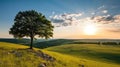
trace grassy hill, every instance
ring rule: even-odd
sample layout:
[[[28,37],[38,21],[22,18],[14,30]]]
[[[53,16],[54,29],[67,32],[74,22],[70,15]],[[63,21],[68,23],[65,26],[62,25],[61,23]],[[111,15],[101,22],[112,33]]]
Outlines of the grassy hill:
[[[34,48],[34,50],[27,49],[28,47],[29,46],[25,46],[17,44],[10,43],[0,42],[0,59],[1,57],[0,62],[0,67],[43,67],[39,65],[43,64],[47,65],[44,67],[75,67],[73,66],[78,67],[82,67],[82,62],[78,59],[74,57],[66,55],[64,55],[54,52],[47,51]],[[44,55],[48,54],[47,55],[54,58],[56,60],[52,61],[48,61],[51,59],[46,60],[46,58],[44,58],[40,56],[39,57],[40,51],[44,52]]]
[[[120,65],[120,46],[118,45],[119,46],[113,45],[103,45],[89,44],[67,44],[65,45],[57,46],[46,48],[46,50],[57,52],[64,54],[70,55],[78,58],[82,58],[96,61],[101,62],[102,62],[110,64],[118,64],[120,67],[119,63]]]
[[[96,61],[88,60],[84,58],[80,58],[68,55],[55,52],[48,51],[46,50],[41,50],[40,52],[40,49],[34,48],[34,50],[30,50],[26,48],[28,48],[28,46],[25,46],[17,44],[10,43],[0,42],[0,67],[43,67],[40,65],[46,65],[46,67],[119,67],[119,65],[118,64],[110,63],[112,64],[100,62]],[[45,53],[43,54],[51,57],[54,58],[54,61],[46,60],[47,59],[40,56],[38,55],[42,52],[41,51]],[[52,47],[56,49],[58,48]]]

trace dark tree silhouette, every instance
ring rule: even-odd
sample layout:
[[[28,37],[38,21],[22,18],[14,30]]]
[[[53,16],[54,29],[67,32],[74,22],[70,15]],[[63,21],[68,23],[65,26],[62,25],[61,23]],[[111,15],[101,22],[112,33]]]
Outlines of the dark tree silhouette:
[[[10,28],[9,34],[11,34],[16,38],[30,37],[31,41],[30,48],[31,50],[33,45],[33,40],[35,37],[36,36],[47,39],[53,36],[53,28],[54,28],[49,20],[47,20],[45,16],[40,13],[37,12],[33,10],[28,10],[30,11],[24,11],[20,12],[22,11],[18,12],[18,13],[15,18],[14,21],[14,26],[13,24],[12,28]]]

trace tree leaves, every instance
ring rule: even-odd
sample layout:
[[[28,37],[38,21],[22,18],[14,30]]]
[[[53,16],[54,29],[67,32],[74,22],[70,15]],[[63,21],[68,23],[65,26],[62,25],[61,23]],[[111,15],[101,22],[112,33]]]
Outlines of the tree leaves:
[[[10,28],[9,34],[15,35],[14,36],[15,38],[19,38],[27,36],[27,37],[31,37],[31,36],[35,37],[37,35],[40,37],[45,37],[46,39],[52,37],[53,35],[53,28],[54,28],[51,23],[51,21],[47,20],[45,16],[40,13],[37,12],[33,10],[28,10],[30,11],[22,11],[18,12],[18,13],[15,17],[14,21],[14,25]]]

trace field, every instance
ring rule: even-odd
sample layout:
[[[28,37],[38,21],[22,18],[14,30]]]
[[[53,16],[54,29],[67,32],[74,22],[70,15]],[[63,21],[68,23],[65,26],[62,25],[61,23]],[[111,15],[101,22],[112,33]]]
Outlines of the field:
[[[82,65],[81,66],[82,62],[80,60],[74,57],[66,55],[63,55],[55,52],[45,51],[47,50],[42,50],[45,54],[49,54],[51,56],[55,58],[55,61],[49,61],[44,59],[40,57],[35,55],[35,51],[36,52],[38,53],[40,49],[34,48],[34,51],[29,50],[27,46],[20,45],[18,44],[14,44],[10,43],[0,42],[0,67],[41,67],[43,66],[39,66],[44,63],[48,66],[46,67],[75,67],[73,66],[77,67],[81,67]]]
[[[28,49],[28,45],[22,45],[25,43],[20,44],[19,39],[16,45],[13,40],[10,44],[10,40],[8,40],[9,42],[6,41],[2,42],[1,40],[0,45],[0,67],[40,67],[40,65],[45,63],[46,65],[46,67],[120,67],[120,45],[116,45],[114,44],[110,45],[92,44],[80,44],[82,43],[78,41],[80,40],[71,40],[59,39],[57,40],[39,41],[34,44],[34,45],[39,48],[35,48],[32,51]],[[38,56],[41,50],[45,54],[46,54],[54,58],[56,60],[52,61],[45,60],[45,58]],[[40,43],[40,45],[43,45],[44,49],[38,49],[41,47],[38,44]],[[35,55],[38,54],[37,56]],[[27,42],[26,40],[25,42]]]
[[[69,55],[74,56],[79,58],[83,58],[91,60],[99,61],[107,63],[111,63],[120,64],[120,46],[108,45],[104,45],[90,44],[69,44],[67,45],[68,44],[64,45],[58,46],[46,48],[46,50],[53,51]]]

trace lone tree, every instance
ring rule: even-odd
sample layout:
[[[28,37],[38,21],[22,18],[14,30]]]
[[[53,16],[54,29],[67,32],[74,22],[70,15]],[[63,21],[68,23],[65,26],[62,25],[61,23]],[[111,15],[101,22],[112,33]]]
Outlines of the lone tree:
[[[53,36],[53,28],[54,28],[49,20],[47,20],[45,16],[40,13],[37,12],[33,10],[28,10],[30,11],[24,11],[20,12],[22,11],[18,12],[18,13],[15,18],[14,20],[14,24],[10,29],[9,34],[11,34],[16,38],[30,37],[31,41],[30,48],[31,50],[33,46],[33,40],[35,37],[36,36],[47,39]]]

